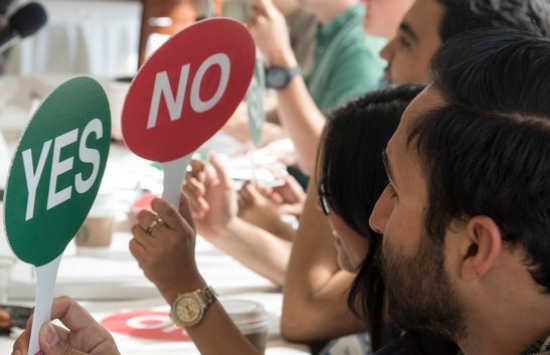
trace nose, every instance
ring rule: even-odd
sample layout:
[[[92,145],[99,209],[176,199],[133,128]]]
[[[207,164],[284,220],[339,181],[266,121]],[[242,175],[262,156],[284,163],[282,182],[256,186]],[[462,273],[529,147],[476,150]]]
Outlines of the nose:
[[[389,64],[393,58],[394,48],[397,41],[397,37],[394,37],[384,46],[380,52],[380,57],[386,60],[387,60]]]
[[[369,219],[369,223],[371,228],[376,232],[383,235],[385,232],[386,224],[391,213],[393,209],[394,202],[390,195],[388,187],[386,187],[377,201]]]

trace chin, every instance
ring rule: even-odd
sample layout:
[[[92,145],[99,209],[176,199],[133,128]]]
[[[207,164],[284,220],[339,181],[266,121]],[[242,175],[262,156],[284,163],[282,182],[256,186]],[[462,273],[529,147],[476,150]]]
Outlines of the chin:
[[[346,271],[354,273],[356,272],[358,268],[354,266],[352,262],[350,260],[347,254],[343,253],[340,251],[338,251],[337,261],[340,268]]]

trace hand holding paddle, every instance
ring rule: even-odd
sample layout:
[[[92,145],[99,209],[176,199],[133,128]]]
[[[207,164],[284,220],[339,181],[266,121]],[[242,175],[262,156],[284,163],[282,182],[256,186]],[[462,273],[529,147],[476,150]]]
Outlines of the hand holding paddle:
[[[7,181],[4,200],[5,226],[10,246],[19,259],[36,266],[37,273],[36,304],[29,348],[29,355],[41,354],[38,342],[39,327],[50,318],[54,287],[61,255],[82,224],[92,206],[101,182],[105,168],[110,146],[111,122],[109,105],[104,91],[95,80],[84,77],[79,77],[70,80],[59,86],[49,95],[36,112],[23,133],[13,158]]]

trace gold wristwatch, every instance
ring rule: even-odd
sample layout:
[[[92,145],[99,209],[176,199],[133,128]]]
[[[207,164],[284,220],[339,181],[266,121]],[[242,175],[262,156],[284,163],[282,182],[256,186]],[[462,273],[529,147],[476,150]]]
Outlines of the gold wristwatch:
[[[170,318],[174,324],[180,327],[187,327],[192,326],[200,322],[209,306],[217,300],[217,295],[210,285],[204,289],[188,293],[178,294],[176,299],[173,304],[170,313]]]

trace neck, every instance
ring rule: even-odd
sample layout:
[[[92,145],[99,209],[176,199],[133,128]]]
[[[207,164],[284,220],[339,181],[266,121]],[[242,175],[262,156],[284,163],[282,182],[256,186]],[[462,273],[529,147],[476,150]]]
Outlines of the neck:
[[[540,294],[538,288],[529,300],[524,292],[519,292],[522,296],[522,302],[508,302],[511,300],[493,298],[492,303],[484,306],[473,312],[467,321],[468,326],[467,335],[457,342],[465,355],[489,355],[493,354],[506,355],[518,355],[538,339],[550,334],[550,296]]]
[[[343,0],[341,1],[327,1],[321,5],[317,6],[311,4],[311,7],[315,13],[319,21],[324,25],[328,24],[344,11],[351,7],[355,5],[360,2],[357,0]]]

